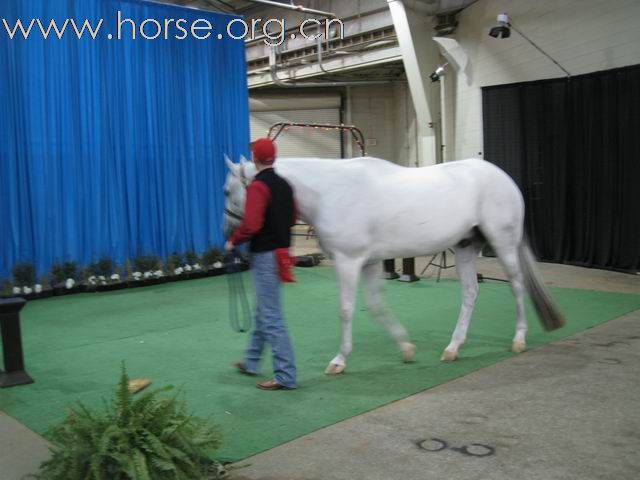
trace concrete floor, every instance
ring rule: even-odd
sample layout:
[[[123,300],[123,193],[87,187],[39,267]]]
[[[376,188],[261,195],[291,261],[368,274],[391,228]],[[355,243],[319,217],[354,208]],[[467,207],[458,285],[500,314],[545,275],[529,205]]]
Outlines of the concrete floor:
[[[392,404],[328,427],[241,462],[231,477],[236,480],[386,480],[392,479],[513,480],[637,480],[640,476],[640,311],[556,343],[545,346]]]
[[[232,478],[238,480],[367,480],[411,479],[494,480],[520,478],[528,480],[638,480],[640,474],[640,310],[556,343],[545,346],[400,401],[328,427],[233,465]],[[47,444],[43,439],[0,411],[0,480],[17,480],[36,471],[38,463],[47,458]],[[640,294],[640,276],[551,264],[541,264],[541,270],[549,285]],[[487,277],[505,278],[496,259],[478,258],[478,270]],[[299,254],[318,251],[315,241],[297,237],[295,252]],[[420,273],[430,258],[417,259],[416,272]],[[443,271],[443,278],[455,278],[454,268]],[[434,274],[433,266],[426,274]]]
[[[44,439],[1,411],[0,412],[0,480],[21,480],[25,475],[37,473],[40,463],[49,457],[49,444]]]

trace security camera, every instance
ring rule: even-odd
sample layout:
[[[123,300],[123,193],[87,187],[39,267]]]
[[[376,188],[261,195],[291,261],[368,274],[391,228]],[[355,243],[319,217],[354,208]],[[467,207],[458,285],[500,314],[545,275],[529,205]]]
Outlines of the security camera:
[[[502,13],[497,16],[498,25],[490,29],[489,35],[494,38],[509,38],[511,33],[511,27],[507,13]]]
[[[430,78],[432,82],[436,82],[440,80],[441,77],[445,75],[445,68],[448,64],[449,63],[444,63],[446,64],[439,65],[436,70],[432,73],[430,74],[429,78]]]

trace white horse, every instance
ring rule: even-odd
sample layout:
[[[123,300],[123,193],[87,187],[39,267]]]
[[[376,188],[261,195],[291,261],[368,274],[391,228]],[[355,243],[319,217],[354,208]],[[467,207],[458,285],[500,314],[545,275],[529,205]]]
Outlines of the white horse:
[[[275,164],[276,172],[291,183],[300,217],[314,227],[322,249],[333,258],[340,289],[340,313],[342,332],[340,349],[324,371],[329,375],[345,371],[348,356],[352,350],[352,318],[360,275],[364,278],[366,305],[373,315],[389,332],[398,345],[404,361],[411,361],[415,351],[405,328],[396,320],[383,301],[382,259],[405,258],[437,253],[455,247],[457,270],[462,289],[462,303],[456,327],[440,360],[451,361],[458,357],[458,350],[465,340],[478,291],[475,260],[484,243],[488,241],[501,261],[510,282],[517,306],[516,327],[511,349],[515,354],[525,350],[527,326],[524,304],[524,290],[528,290],[541,321],[547,330],[561,327],[563,319],[538,276],[532,254],[523,239],[524,202],[518,188],[509,176],[492,164],[480,159],[470,159],[421,168],[405,168],[377,158],[365,157],[347,160],[304,158],[278,158]],[[246,186],[256,173],[254,165],[244,159],[236,164],[225,158],[229,171],[225,185],[225,235],[239,224],[244,207]]]

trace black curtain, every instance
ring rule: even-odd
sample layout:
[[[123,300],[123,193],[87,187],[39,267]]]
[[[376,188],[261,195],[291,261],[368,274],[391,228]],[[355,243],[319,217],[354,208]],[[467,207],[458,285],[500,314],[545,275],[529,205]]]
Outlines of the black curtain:
[[[563,79],[556,79],[483,88],[483,109],[485,158],[501,167],[512,176],[523,192],[526,206],[526,230],[533,248],[540,260],[627,271],[640,271],[640,65]]]

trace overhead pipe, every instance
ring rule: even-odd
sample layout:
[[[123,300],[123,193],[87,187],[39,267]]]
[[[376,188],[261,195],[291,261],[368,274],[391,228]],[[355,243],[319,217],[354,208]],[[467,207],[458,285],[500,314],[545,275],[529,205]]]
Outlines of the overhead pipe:
[[[269,37],[265,35],[261,35],[254,38],[249,38],[245,40],[245,45],[250,45],[256,43]],[[388,12],[388,7],[383,7],[368,11],[365,15],[373,15],[384,12]],[[353,15],[339,19],[344,23],[348,22],[361,17],[358,15]],[[285,33],[299,32],[300,25],[286,29]]]
[[[317,63],[320,69],[324,73],[329,74],[333,73],[324,68],[323,59],[323,42],[320,35],[316,38],[317,42]],[[326,43],[327,52],[331,51],[330,50],[330,44],[327,38]],[[358,53],[358,51],[349,51],[344,53]],[[378,81],[385,84],[389,82],[383,81]],[[351,82],[343,82],[351,85]],[[389,79],[389,81],[394,81],[394,79]],[[337,51],[335,53],[342,53]],[[380,41],[376,40],[374,41]]]
[[[335,87],[358,86],[365,86],[381,84],[386,84],[394,82],[396,80],[364,81],[330,82],[315,82],[293,83],[283,81],[277,74],[277,67],[275,47],[272,47],[269,54],[269,61],[271,78],[276,85],[283,88],[318,88]],[[329,72],[323,69],[324,72],[331,73]]]
[[[298,5],[288,4],[278,2],[270,0],[245,0],[254,3],[261,4],[274,7],[297,11],[299,12],[317,15],[321,15],[326,17],[337,18],[337,14],[309,8]]]
[[[223,0],[206,0],[206,4],[207,3],[213,7],[213,8],[220,9],[220,4],[227,8],[223,8],[221,9],[225,11],[225,13],[234,13],[235,11],[234,7],[225,1]]]
[[[317,37],[317,57],[318,65],[321,71],[328,74],[331,73],[324,68],[322,55],[323,47],[322,36],[319,34]],[[329,43],[329,39],[327,38],[326,40],[327,52],[329,52],[330,45]]]
[[[271,70],[271,77],[278,86],[289,88],[294,87],[309,87],[330,86],[332,87],[373,85],[378,84],[387,84],[395,81],[394,79],[373,81],[357,81],[335,82],[323,82],[296,84],[283,82],[280,78],[277,77],[277,67],[275,59],[275,47],[272,47],[269,58]],[[333,73],[325,69],[323,61],[323,46],[322,35],[318,34],[317,39],[317,63],[321,71],[326,74],[330,74]],[[330,45],[328,37],[326,40],[327,51],[329,51]]]

